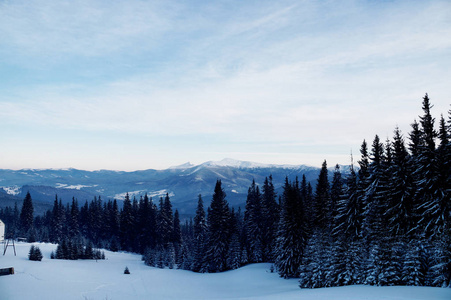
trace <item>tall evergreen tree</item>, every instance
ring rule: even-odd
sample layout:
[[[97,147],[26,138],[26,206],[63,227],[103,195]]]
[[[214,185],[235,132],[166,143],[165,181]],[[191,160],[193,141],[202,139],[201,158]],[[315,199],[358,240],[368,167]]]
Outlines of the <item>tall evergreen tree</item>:
[[[383,215],[387,206],[386,202],[388,186],[388,180],[387,167],[385,163],[384,148],[377,134],[373,142],[372,146],[369,169],[368,185],[364,197],[364,233],[366,240],[367,249],[369,249],[369,255],[366,274],[366,283],[374,285],[378,285],[383,262],[382,251],[382,247],[388,241],[382,241],[382,235],[385,225]]]
[[[134,220],[133,209],[128,192],[124,198],[124,202],[122,210],[120,214],[120,237],[121,249],[131,251],[133,247],[133,240],[132,240],[135,218]]]
[[[152,202],[152,199],[148,197],[147,192],[140,202],[139,209],[139,217],[140,239],[141,251],[145,252],[144,251],[147,247],[154,248],[157,242],[156,231],[157,224],[156,222],[157,216],[156,218],[157,211],[156,213],[156,208]]]
[[[196,272],[206,272],[205,265],[205,261],[204,256],[206,247],[207,227],[206,217],[204,209],[203,202],[201,195],[199,193],[198,199],[198,203],[196,211],[196,214],[194,218],[194,256],[193,261],[192,270]]]
[[[55,197],[52,212],[51,233],[50,238],[52,242],[61,242],[64,237],[64,225],[66,220],[65,219],[65,213],[64,208],[61,201],[62,200],[58,201],[58,197],[56,194]]]
[[[160,201],[158,215],[158,222],[157,226],[160,243],[163,247],[167,248],[172,241],[174,225],[173,224],[174,220],[173,219],[172,204],[170,200],[169,194],[167,193],[164,199],[160,197]]]
[[[120,246],[119,242],[120,240],[120,215],[118,206],[117,201],[115,198],[112,203],[110,211],[108,215],[108,220],[110,231],[110,236],[111,240],[110,249],[113,251],[118,251]]]
[[[179,213],[177,209],[176,209],[174,213],[173,220],[172,242],[172,243],[174,247],[175,255],[175,263],[179,266],[181,266],[183,258],[182,255],[182,233],[181,229]]]
[[[399,128],[396,128],[394,133],[393,150],[393,163],[389,170],[390,175],[388,197],[388,206],[385,214],[388,221],[388,230],[391,236],[396,237],[404,237],[414,228],[414,196],[415,192],[412,166],[410,157],[405,146],[404,141]]]
[[[332,245],[332,241],[331,237],[333,221],[332,216],[332,209],[330,191],[330,187],[328,177],[327,162],[324,161],[318,177],[315,193],[313,231],[307,245],[307,252],[309,256],[307,260],[308,264],[303,266],[304,272],[308,270],[307,274],[311,272],[310,278],[306,281],[305,274],[301,275],[300,283],[302,287],[308,287],[312,288],[328,286],[332,285],[333,277],[331,270],[332,264],[332,257],[330,254]]]
[[[362,238],[363,208],[362,199],[359,197],[357,187],[357,177],[352,164],[351,164],[349,173],[346,179],[346,183],[342,195],[337,203],[336,225],[333,231],[335,242],[333,257],[332,285],[344,285],[357,284],[361,283],[362,263]]]
[[[327,163],[328,162],[324,161],[318,177],[315,193],[314,213],[314,217],[313,224],[314,228],[325,229],[329,227],[330,215],[329,216],[331,204],[330,189],[328,177]]]
[[[262,238],[263,256],[263,261],[274,261],[274,253],[277,230],[280,215],[279,208],[276,198],[277,197],[274,186],[272,180],[271,174],[268,179],[266,176],[262,189],[262,214],[264,218],[263,223],[263,234]]]
[[[275,264],[278,272],[280,276],[285,278],[298,277],[299,273],[299,268],[301,264],[308,237],[308,229],[305,217],[305,208],[303,199],[302,199],[298,181],[293,184],[291,184],[286,177],[282,198],[281,207],[281,212],[277,242],[277,250]]]
[[[338,204],[343,195],[343,191],[344,185],[342,177],[340,170],[340,166],[338,164],[335,166],[335,170],[333,176],[330,193],[330,202],[331,204],[330,209],[329,222],[331,222],[331,227],[332,229],[336,227],[336,222],[338,211]]]
[[[413,158],[417,158],[419,154],[420,148],[421,138],[422,134],[418,123],[415,119],[414,121],[415,122],[411,124],[412,129],[410,133],[409,134],[410,143],[409,144],[409,149],[410,153]]]
[[[248,245],[248,251],[250,262],[261,262],[263,259],[263,220],[262,209],[261,205],[262,199],[258,186],[257,187],[254,180],[251,186],[248,191],[247,199],[246,204],[246,210],[244,216],[244,223]]]
[[[26,196],[25,196],[20,214],[20,223],[21,233],[27,236],[28,236],[33,227],[33,222],[34,218],[33,216],[34,210],[31,196],[29,192],[27,192]]]
[[[77,200],[74,198],[72,198],[72,201],[70,209],[69,228],[68,236],[71,238],[79,237],[78,236],[80,232],[79,223],[79,208]]]
[[[208,215],[207,219],[208,229],[208,241],[206,253],[206,257],[209,272],[220,272],[228,269],[227,261],[230,241],[230,230],[229,226],[230,222],[230,213],[228,203],[226,199],[226,194],[222,188],[222,184],[220,180],[217,180],[214,191],[210,207],[208,209]]]
[[[423,104],[422,108],[424,113],[420,118],[421,130],[421,137],[418,158],[418,166],[415,172],[417,189],[417,213],[421,215],[419,232],[426,231],[428,237],[434,235],[439,231],[444,229],[441,226],[443,218],[442,213],[445,212],[440,209],[443,203],[447,201],[445,198],[439,182],[440,175],[435,146],[435,140],[437,133],[434,128],[434,123],[435,119],[431,116],[431,106],[427,93],[423,98]]]

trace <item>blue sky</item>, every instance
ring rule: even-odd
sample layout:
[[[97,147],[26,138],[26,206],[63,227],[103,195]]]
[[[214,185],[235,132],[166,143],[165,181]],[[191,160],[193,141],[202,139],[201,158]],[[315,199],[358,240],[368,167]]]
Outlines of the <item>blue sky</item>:
[[[336,163],[349,164],[351,150],[357,158],[362,139],[372,140],[376,133],[383,139],[390,138],[396,125],[407,135],[414,118],[421,114],[421,99],[427,91],[434,105],[433,112],[437,119],[448,111],[451,97],[451,1],[145,1],[141,0],[113,1],[88,0],[84,1],[16,1],[0,0],[0,125],[1,129],[0,168],[62,168],[134,170],[152,168],[160,169],[186,162],[198,163],[227,157],[267,163],[320,165],[325,158],[331,166]]]

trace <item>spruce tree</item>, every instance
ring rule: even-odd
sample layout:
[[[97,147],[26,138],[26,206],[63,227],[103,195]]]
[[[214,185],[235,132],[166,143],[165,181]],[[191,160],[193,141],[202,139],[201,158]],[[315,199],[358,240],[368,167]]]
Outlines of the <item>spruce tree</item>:
[[[118,251],[120,247],[119,240],[120,242],[120,216],[117,201],[118,200],[114,199],[111,206],[111,209],[108,216],[108,220],[110,231],[110,236],[111,240],[110,249],[113,251]]]
[[[72,203],[70,209],[69,228],[69,237],[72,238],[78,237],[79,233],[80,233],[79,222],[79,209],[77,200],[74,198],[72,198]]]
[[[263,261],[267,261],[274,262],[274,252],[277,229],[280,213],[278,204],[276,200],[277,196],[275,190],[272,180],[271,174],[268,179],[266,176],[262,189],[262,214],[264,218],[263,221],[263,233],[262,237],[263,257]]]
[[[125,250],[130,251],[132,250],[133,242],[132,238],[133,234],[134,226],[135,219],[134,218],[132,204],[129,197],[128,192],[124,199],[123,209],[120,214],[120,237],[121,249]]]
[[[139,207],[139,211],[138,215],[139,221],[138,220],[139,225],[140,235],[139,233],[140,246],[142,252],[144,252],[146,248],[150,247],[154,248],[156,244],[156,210],[151,200],[146,193],[141,199]]]
[[[159,208],[158,215],[158,222],[157,226],[158,230],[158,235],[160,240],[160,244],[164,247],[167,248],[172,239],[174,226],[173,224],[173,220],[172,203],[171,205],[169,194],[167,193],[164,199],[160,198]]]
[[[226,199],[226,194],[222,188],[222,184],[220,180],[217,180],[214,191],[210,207],[208,209],[208,215],[207,219],[208,229],[208,240],[206,252],[206,259],[209,272],[221,272],[228,269],[227,261],[231,236],[230,235],[230,230],[229,226],[230,222],[230,213],[228,203]]]
[[[27,192],[26,196],[25,196],[20,214],[20,223],[21,233],[27,237],[29,233],[33,226],[34,215],[33,217],[34,210],[31,196],[29,192]]]
[[[31,245],[28,256],[29,260],[36,261],[41,261],[43,257],[42,253],[38,246]]]
[[[246,232],[246,236],[248,244],[248,249],[249,258],[250,262],[261,262],[263,259],[263,225],[262,204],[261,206],[262,198],[258,186],[257,187],[254,180],[251,186],[248,191],[247,199],[246,204],[246,210],[244,216],[244,224]]]
[[[324,161],[318,177],[315,193],[314,212],[313,227],[316,229],[327,230],[329,229],[331,201],[330,194],[330,189],[328,177],[327,163],[328,162]]]
[[[182,254],[182,234],[181,230],[179,214],[177,209],[176,209],[174,214],[173,221],[172,241],[173,247],[174,245],[175,257],[175,264],[179,265],[180,266],[182,262],[183,259]]]
[[[52,242],[61,242],[64,237],[64,232],[65,214],[64,209],[58,200],[58,196],[56,195],[55,194],[55,198],[52,211],[51,232],[51,233],[50,237]]]
[[[417,190],[416,194],[418,207],[416,212],[421,216],[419,232],[426,231],[428,238],[443,230],[441,226],[443,218],[442,203],[447,201],[444,196],[440,188],[439,175],[439,169],[435,146],[435,140],[437,133],[434,128],[434,123],[435,119],[431,116],[431,106],[427,93],[423,99],[423,104],[422,108],[424,112],[423,116],[420,116],[421,132],[421,137],[418,158],[418,163],[417,170],[415,171]]]
[[[277,242],[277,248],[275,264],[278,272],[280,276],[285,278],[298,277],[301,264],[307,242],[308,234],[308,229],[305,217],[305,208],[303,199],[302,199],[298,181],[292,184],[291,184],[286,177],[282,198],[281,207],[281,212]]]
[[[207,227],[206,217],[203,205],[203,201],[201,196],[199,193],[198,199],[198,203],[196,211],[196,214],[194,218],[194,254],[192,270],[195,272],[199,272],[206,271],[204,267],[205,267],[204,260],[205,262],[204,256],[206,247]]]
[[[335,170],[333,176],[330,193],[330,204],[331,202],[329,219],[331,223],[331,225],[332,231],[336,226],[336,221],[338,213],[338,204],[341,199],[343,195],[343,191],[344,185],[342,177],[340,170],[340,166],[338,164],[335,166]]]
[[[411,124],[412,129],[410,133],[409,134],[410,143],[409,144],[409,149],[410,153],[413,158],[417,158],[419,154],[420,150],[421,137],[422,135],[418,122],[414,119],[414,123]]]
[[[385,226],[383,215],[387,207],[387,202],[386,204],[389,177],[387,172],[386,157],[384,157],[384,150],[383,145],[380,141],[378,135],[376,135],[373,142],[372,146],[369,169],[368,185],[364,197],[364,233],[366,241],[367,249],[369,249],[368,257],[368,261],[366,273],[366,283],[373,285],[379,285],[379,277],[382,270],[383,258],[383,246],[389,241],[382,238]]]
[[[330,188],[328,177],[327,162],[324,161],[318,177],[315,193],[313,224],[313,233],[309,240],[308,245],[310,255],[308,268],[311,272],[310,286],[308,287],[315,288],[332,285],[333,278],[331,270],[332,266],[332,256],[330,255],[331,251],[332,243],[331,235],[333,222],[331,209],[332,207],[331,203]]]
[[[391,166],[389,171],[390,175],[388,197],[388,206],[385,214],[388,221],[388,230],[390,235],[394,237],[404,237],[414,228],[414,196],[415,192],[414,183],[414,179],[412,175],[413,170],[412,169],[411,160],[404,143],[400,130],[396,127],[395,131],[393,145],[393,163]]]

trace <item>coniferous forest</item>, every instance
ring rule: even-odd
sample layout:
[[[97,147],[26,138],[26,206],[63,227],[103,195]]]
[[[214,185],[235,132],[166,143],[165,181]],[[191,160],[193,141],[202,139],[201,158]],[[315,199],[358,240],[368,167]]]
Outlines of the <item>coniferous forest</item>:
[[[272,262],[276,273],[285,278],[299,278],[300,288],[313,288],[363,284],[386,286],[397,285],[451,287],[451,181],[450,166],[451,110],[437,121],[431,114],[432,105],[426,93],[422,102],[423,114],[411,124],[411,131],[405,136],[398,128],[394,129],[393,137],[384,141],[377,135],[370,141],[363,140],[360,149],[360,158],[355,165],[351,156],[350,171],[343,175],[338,164],[332,174],[328,174],[327,161],[323,162],[316,184],[312,186],[304,176],[293,181],[286,178],[282,194],[276,194],[270,173],[263,183],[253,182],[249,188],[244,211],[230,207],[220,180],[215,183],[213,196],[206,203],[200,194],[194,219],[181,222],[178,211],[173,209],[169,195],[154,201],[146,195],[138,199],[126,196],[121,209],[116,200],[104,201],[99,197],[83,204],[74,199],[70,205],[63,205],[61,200],[55,197],[53,209],[40,216],[33,217],[33,205],[30,193],[25,197],[22,207],[0,209],[0,217],[7,225],[7,237],[26,237],[30,242],[39,241],[58,243],[62,249],[72,245],[88,245],[82,249],[104,248],[114,251],[128,251],[141,253],[145,264],[161,268],[177,268],[199,272],[220,272],[257,262]]]

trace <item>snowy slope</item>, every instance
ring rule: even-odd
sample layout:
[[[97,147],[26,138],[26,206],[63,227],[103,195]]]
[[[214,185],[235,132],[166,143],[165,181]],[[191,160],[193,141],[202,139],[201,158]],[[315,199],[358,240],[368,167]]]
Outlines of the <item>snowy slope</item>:
[[[55,245],[47,244],[38,244],[45,258],[40,262],[28,261],[27,256],[31,244],[25,243],[17,243],[17,257],[9,247],[5,256],[0,256],[0,267],[14,267],[16,274],[0,277],[0,300],[29,299],[95,299],[108,300],[125,299],[129,300],[140,299],[304,299],[328,300],[333,299],[385,299],[402,300],[451,299],[451,289],[423,287],[384,287],[356,286],[307,290],[298,288],[297,280],[286,280],[279,278],[277,274],[268,272],[270,264],[253,264],[237,270],[215,274],[200,274],[187,271],[152,268],[144,265],[139,255],[105,251],[107,261],[66,261],[49,259],[50,252],[55,249]],[[131,275],[124,275],[123,271],[127,265],[130,270]]]

